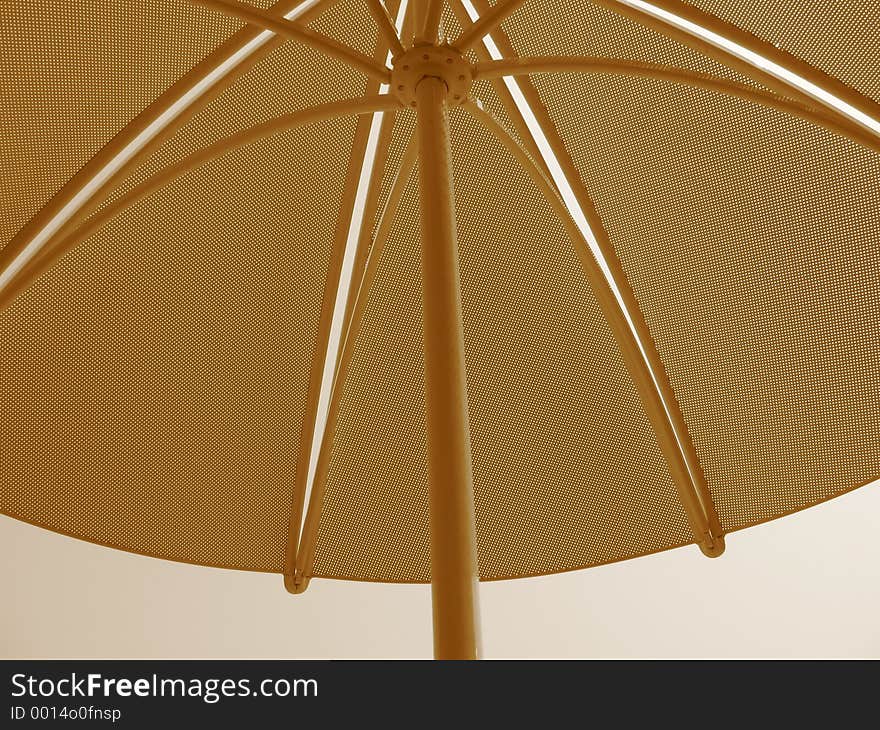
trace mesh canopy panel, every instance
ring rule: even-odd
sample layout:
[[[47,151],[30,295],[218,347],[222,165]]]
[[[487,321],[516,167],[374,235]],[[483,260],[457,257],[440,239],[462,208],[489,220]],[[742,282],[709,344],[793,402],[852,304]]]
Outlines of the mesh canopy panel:
[[[0,510],[22,519],[116,547],[186,561],[257,570],[281,571],[304,404],[330,245],[355,121],[344,120],[285,134],[235,152],[192,173],[127,212],[68,255],[0,317],[3,354]],[[7,140],[11,172],[2,181],[17,188],[4,198],[4,209],[13,215],[6,238],[100,146],[223,38],[242,26],[237,20],[181,2],[97,4],[75,9],[74,36],[50,29],[74,9],[55,8],[45,21],[35,12],[5,14],[4,61],[26,78],[3,85],[13,138]],[[119,188],[120,192],[197,149],[238,130],[295,109],[362,93],[365,82],[343,65],[290,42],[278,48],[218,96],[163,145]],[[362,6],[342,1],[314,23],[343,38],[364,21]],[[40,188],[14,173],[30,164],[30,156],[39,156]],[[327,180],[317,193],[303,168]],[[357,34],[361,48],[375,44],[375,32]],[[83,140],[82,126],[95,135],[74,151],[69,145]],[[25,95],[33,74],[35,97]],[[17,23],[28,31],[20,38]]]
[[[0,246],[4,245],[47,199],[124,125],[221,42],[242,26],[238,20],[195,6],[185,0],[104,0],[40,3],[1,0],[0,5],[0,158],[4,163],[0,183]]]
[[[706,473],[724,528],[736,529],[791,512],[880,477],[880,308],[878,236],[880,161],[877,154],[802,121],[728,97],[658,81],[585,76],[580,78],[544,77],[537,84],[593,195],[654,335]]]
[[[150,156],[140,168],[119,186],[110,200],[160,169],[177,162],[198,149],[243,129],[293,111],[340,99],[359,96],[365,92],[364,78],[339,62],[312,48],[293,42],[287,42],[280,45],[211,101]],[[352,36],[351,27],[371,28],[361,0],[345,0],[333,4],[311,23],[314,27],[324,33],[338,37]],[[279,174],[296,175],[301,167],[295,159],[282,159],[273,163]],[[360,31],[357,45],[366,53],[371,53],[376,41],[375,31]]]
[[[281,572],[328,262],[356,121],[348,118],[282,134],[228,154],[145,199],[72,251],[0,316],[0,512],[88,540],[161,557],[232,568]],[[658,345],[726,531],[740,529],[808,506],[880,477],[879,156],[801,121],[738,99],[658,81],[586,74],[538,78],[537,86],[595,200]],[[452,121],[480,573],[487,580],[584,568],[689,543],[693,539],[651,427],[561,224],[526,175],[498,142],[459,109]],[[235,19],[181,0],[31,4],[0,0],[1,247],[61,186],[134,117],[244,25]],[[381,260],[341,402],[312,571],[316,576],[407,582],[430,580],[417,181],[412,179]],[[158,171],[225,135],[294,110],[375,91],[376,84],[316,50],[285,41],[224,89],[156,149],[109,197],[110,201]],[[762,3],[704,0],[694,3],[759,35],[873,97],[880,98],[878,2],[817,3],[808,14],[791,0]],[[667,64],[752,83],[703,55],[589,1],[530,0],[502,24],[520,55],[599,55]],[[362,0],[339,0],[310,24],[369,56],[377,43],[375,24]],[[379,201],[385,202],[415,119],[399,112]],[[473,91],[509,129],[501,97],[485,79]],[[446,34],[456,36],[459,24],[446,8]]]
[[[552,572],[617,560],[691,541],[688,527],[649,424],[569,242],[540,193],[501,146],[463,112],[453,113],[453,144],[459,232],[480,571],[484,580]],[[429,579],[426,449],[417,186],[412,180],[381,263],[343,398],[318,536],[315,575],[378,580],[416,581]]]
[[[794,0],[779,0],[757,3],[746,0],[693,0],[691,4],[756,35],[763,40],[772,43],[842,81],[875,100],[880,101],[880,2],[876,0],[812,0],[806,9],[805,4]]]
[[[595,56],[658,63],[751,83],[748,79],[714,60],[620,14],[599,6],[588,0],[529,0],[501,25],[519,56],[565,55],[570,56]]]
[[[302,416],[334,220],[325,210],[337,208],[343,182],[334,172],[353,136],[353,119],[280,136],[232,153],[188,175],[125,214],[67,256],[0,316],[0,395],[4,403],[1,422],[0,507],[6,513],[88,539],[139,552],[211,565],[281,571]],[[321,196],[277,170],[277,159],[297,159],[327,177]]]

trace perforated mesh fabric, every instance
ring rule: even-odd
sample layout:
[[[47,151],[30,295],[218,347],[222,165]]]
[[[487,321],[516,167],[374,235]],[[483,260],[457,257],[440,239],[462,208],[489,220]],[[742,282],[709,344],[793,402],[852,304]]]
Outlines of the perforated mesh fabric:
[[[295,42],[286,42],[279,46],[233,83],[201,110],[145,161],[134,174],[130,175],[107,200],[113,200],[120,194],[164,167],[179,161],[191,153],[238,131],[290,112],[345,98],[355,97],[365,93],[364,78],[336,60],[314,49]],[[340,37],[351,35],[350,27],[369,28],[359,33],[359,45],[365,53],[371,53],[376,41],[376,36],[360,0],[341,0],[325,10],[310,24],[321,32]],[[299,164],[294,159],[275,162],[278,173],[296,176],[300,174]]]
[[[589,0],[529,0],[505,21],[502,26],[519,56],[539,56],[550,55],[602,57],[657,63],[697,71],[752,84],[750,80],[710,58],[679,43],[656,31],[613,11],[597,5]]]
[[[604,77],[547,77],[536,82],[592,193],[652,331],[685,416],[725,530],[736,529],[792,512],[880,477],[880,309],[878,235],[880,160],[878,155],[798,119],[717,94],[658,81]]]
[[[746,0],[693,0],[691,4],[756,35],[761,39],[777,46],[847,84],[875,100],[880,102],[880,2],[876,0],[813,0],[808,7],[796,0],[779,0],[757,3]]]
[[[310,23],[311,27],[369,56],[373,55],[376,49],[377,37],[376,25],[367,7],[366,3],[362,0],[335,0],[315,20]],[[359,73],[346,69],[347,73],[358,77]],[[388,7],[392,7],[392,3],[388,2]]]
[[[1,427],[3,461],[0,476],[0,509],[8,514],[79,537],[138,552],[197,563],[269,571],[282,570],[306,392],[331,239],[355,122],[348,119],[298,131],[248,147],[193,173],[123,215],[68,256],[2,316],[4,414]],[[277,48],[196,114],[108,197],[108,202],[161,169],[234,132],[290,111],[364,93],[364,78],[333,59],[293,42]],[[183,56],[188,46],[174,38],[164,39],[165,55],[184,60],[151,83],[129,77],[137,59],[110,35],[115,27],[96,14],[88,27],[94,38],[71,40],[122,77],[99,105],[94,100],[106,90],[85,66],[80,90],[57,85],[51,91],[60,98],[81,93],[108,127],[97,148],[200,58]],[[376,35],[361,3],[349,0],[335,4],[313,23],[322,31],[373,49]],[[243,24],[216,12],[198,10],[189,29],[204,47],[213,23],[235,31]],[[44,145],[52,135],[45,125],[26,125],[18,118],[14,129],[39,141],[42,166],[55,161]],[[71,165],[46,184],[49,194],[96,150],[84,148],[82,158],[59,151],[60,162]],[[178,27],[158,3],[148,20],[157,27]],[[130,88],[138,103],[127,105],[109,97],[121,85]],[[58,110],[58,120],[75,124],[76,98]],[[51,32],[45,53],[59,63],[59,33]],[[317,197],[304,168],[327,179]],[[152,38],[142,31],[131,43]],[[176,56],[165,47],[177,43]],[[4,183],[19,182],[4,174]]]
[[[232,153],[176,182],[123,215],[71,253],[0,316],[0,396],[4,404],[0,421],[3,457],[0,474],[0,508],[8,514],[103,544],[174,559],[227,567],[281,571],[303,410],[334,220],[325,210],[338,208],[342,180],[334,173],[353,137],[353,119],[281,136]],[[278,159],[298,159],[327,178],[322,197],[315,197],[308,184],[278,173]]]
[[[50,196],[123,126],[222,41],[243,26],[239,21],[181,0],[94,0],[83,3],[41,3],[1,0],[0,5],[0,154],[4,170],[0,180],[0,246],[5,245]]]
[[[480,573],[483,580],[560,571],[626,558],[691,541],[684,514],[640,402],[587,285],[574,250],[545,200],[500,144],[460,110],[452,118],[458,218]],[[376,580],[428,581],[429,556],[417,184],[412,180],[383,256],[345,389],[318,535],[315,575]]]
[[[306,398],[331,243],[355,124],[351,118],[281,135],[220,158],[137,205],[69,254],[0,316],[0,511],[51,529],[115,547],[178,560],[251,570],[282,571]],[[599,76],[556,77],[536,83],[599,207],[668,370],[725,529],[739,529],[819,502],[880,476],[880,373],[877,155],[799,121],[745,102],[662,82]],[[457,110],[453,130],[480,568],[484,580],[547,573],[606,563],[692,542],[691,533],[649,424],[561,226],[526,175],[486,132]],[[114,134],[243,24],[183,0],[25,5],[0,0],[1,246]],[[412,179],[383,257],[343,399],[317,541],[314,575],[384,581],[427,581],[429,567],[417,187]],[[213,100],[159,148],[109,198],[222,136],[286,112],[363,93],[367,82],[342,64],[295,43],[284,43]],[[822,4],[806,18],[796,4],[701,0],[701,4],[878,98],[877,43],[877,3]],[[650,61],[745,80],[715,62],[588,1],[530,0],[503,24],[520,55],[577,54]],[[362,0],[340,0],[312,26],[370,55],[376,42],[375,26]],[[411,113],[400,113],[380,197],[383,202],[414,123]],[[473,91],[510,129],[510,120],[487,80]],[[459,25],[447,10],[447,34],[455,37]]]

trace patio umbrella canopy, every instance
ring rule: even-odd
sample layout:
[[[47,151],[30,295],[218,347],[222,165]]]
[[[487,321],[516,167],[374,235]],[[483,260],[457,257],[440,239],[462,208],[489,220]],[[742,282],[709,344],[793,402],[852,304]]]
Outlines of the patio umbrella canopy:
[[[449,0],[280,0],[68,0],[36,5],[5,0],[0,14],[2,207],[0,219],[0,512],[42,527],[126,551],[209,566],[282,573],[291,592],[304,591],[311,577],[434,584],[437,656],[474,656],[477,647],[474,582],[572,571],[694,543],[710,558],[723,553],[725,535],[814,505],[880,478],[880,5],[875,0],[749,3],[738,0]]]

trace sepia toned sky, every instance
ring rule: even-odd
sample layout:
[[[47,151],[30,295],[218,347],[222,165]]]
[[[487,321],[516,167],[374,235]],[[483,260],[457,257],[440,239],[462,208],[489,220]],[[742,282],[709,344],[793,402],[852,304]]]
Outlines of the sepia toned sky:
[[[880,481],[805,512],[728,536],[728,551],[718,560],[705,559],[694,546],[609,566],[555,576],[481,584],[484,655],[489,658],[524,657],[576,658],[683,657],[880,657]],[[304,596],[286,594],[280,576],[196,567],[123,553],[78,541],[0,516],[3,599],[0,604],[0,657],[174,657],[319,658],[429,657],[431,653],[430,595],[428,586],[398,586],[314,580]]]

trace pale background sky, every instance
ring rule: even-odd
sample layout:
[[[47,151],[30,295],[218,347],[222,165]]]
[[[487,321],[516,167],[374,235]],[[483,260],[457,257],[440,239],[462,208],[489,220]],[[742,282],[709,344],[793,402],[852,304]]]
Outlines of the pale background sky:
[[[556,576],[481,584],[484,655],[490,657],[880,657],[880,481],[805,512],[728,536],[727,554],[716,560],[705,559],[694,546],[618,564]],[[291,596],[284,590],[280,576],[196,567],[128,554],[89,544],[0,517],[3,599],[0,603],[0,654],[4,657],[177,657],[314,658],[427,657],[431,656],[430,588],[314,580],[305,595]]]

